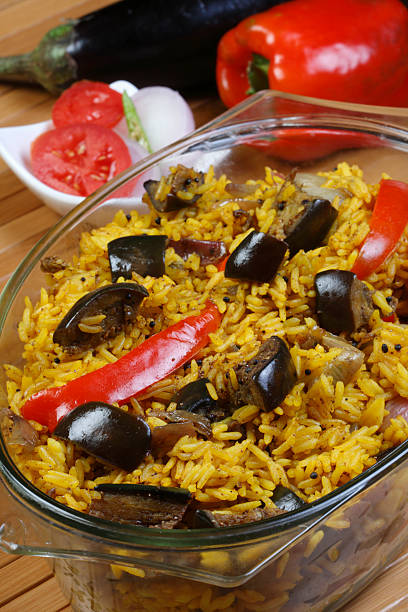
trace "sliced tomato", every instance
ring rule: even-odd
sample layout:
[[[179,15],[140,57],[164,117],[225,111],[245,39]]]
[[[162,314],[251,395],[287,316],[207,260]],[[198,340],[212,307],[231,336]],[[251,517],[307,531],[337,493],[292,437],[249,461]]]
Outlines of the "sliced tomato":
[[[90,124],[79,124],[54,129],[41,134],[31,145],[31,162],[34,175],[40,180],[56,190],[75,195],[88,196],[114,176],[131,165],[131,159],[129,151],[124,141],[112,129]]]
[[[112,127],[118,123],[123,116],[123,108],[121,95],[106,84],[101,82],[83,80],[75,83],[62,93],[62,94],[55,103],[52,110],[52,119],[56,127],[80,123],[91,123],[95,125],[101,125],[105,127]]]

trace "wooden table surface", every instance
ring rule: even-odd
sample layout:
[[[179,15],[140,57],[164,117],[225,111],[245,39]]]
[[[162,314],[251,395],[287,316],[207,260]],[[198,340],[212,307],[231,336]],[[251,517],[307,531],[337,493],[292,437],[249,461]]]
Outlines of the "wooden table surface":
[[[48,228],[58,220],[59,215],[48,208],[25,188],[0,159],[0,288],[2,287],[20,260]],[[67,17],[78,17],[111,3],[111,0],[0,0],[0,56],[30,51],[47,31]],[[46,561],[40,558],[16,557],[0,552],[0,609],[5,612],[20,612],[24,610],[43,612],[71,611],[69,604],[61,593]],[[408,610],[408,550],[396,563],[346,607],[347,612],[378,612]],[[54,99],[42,89],[28,86],[0,83],[0,127],[41,121],[49,118]],[[215,94],[189,99],[198,126],[225,110]]]

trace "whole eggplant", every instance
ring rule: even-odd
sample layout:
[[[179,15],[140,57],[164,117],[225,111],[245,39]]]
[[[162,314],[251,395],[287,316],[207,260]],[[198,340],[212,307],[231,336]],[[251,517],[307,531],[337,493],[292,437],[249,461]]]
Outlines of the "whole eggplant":
[[[146,3],[133,0],[123,0],[76,19],[69,20],[49,31],[32,52],[22,55],[0,58],[0,79],[5,80],[38,83],[53,94],[58,94],[75,81],[82,79],[88,79],[109,82],[120,79],[129,80],[139,87],[154,85],[167,86],[182,91],[215,87],[215,64],[217,44],[222,35],[246,17],[279,4],[284,0],[179,0],[172,2],[165,0],[150,0]]]

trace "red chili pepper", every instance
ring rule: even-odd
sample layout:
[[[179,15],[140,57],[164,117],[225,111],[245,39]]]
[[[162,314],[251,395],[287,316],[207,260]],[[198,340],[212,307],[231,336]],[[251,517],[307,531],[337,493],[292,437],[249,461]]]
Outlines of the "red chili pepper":
[[[132,397],[142,394],[153,384],[163,379],[192,358],[208,343],[210,334],[219,327],[221,316],[215,304],[208,302],[204,310],[198,315],[188,317],[149,338],[117,361],[73,380],[63,386],[42,390],[32,395],[22,407],[22,416],[48,426],[51,433],[60,419],[77,406],[90,401],[103,401],[111,404],[115,402],[124,403]]]
[[[361,279],[365,279],[379,267],[396,247],[408,222],[408,184],[400,181],[384,179],[380,183],[380,187],[370,222],[370,230],[361,247],[357,258],[352,268],[353,272]]]
[[[400,0],[345,0],[334,5],[326,0],[294,0],[245,19],[221,38],[218,48],[216,74],[219,93],[224,103],[230,107],[241,101],[256,90],[268,88],[291,93],[320,98],[351,102],[395,106],[408,104],[408,10]]]

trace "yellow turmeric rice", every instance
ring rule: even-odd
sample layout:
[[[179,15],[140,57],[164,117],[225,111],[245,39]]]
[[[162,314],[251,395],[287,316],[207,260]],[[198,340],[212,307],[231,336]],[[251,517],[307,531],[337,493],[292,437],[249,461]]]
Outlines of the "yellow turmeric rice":
[[[221,325],[195,359],[121,408],[144,416],[151,429],[166,423],[149,412],[175,409],[170,400],[176,391],[195,379],[207,377],[211,396],[224,396],[229,385],[238,385],[234,367],[254,357],[265,340],[273,335],[281,337],[288,347],[297,372],[297,382],[280,405],[270,412],[261,411],[257,405],[249,404],[233,408],[231,416],[243,426],[230,431],[227,419],[212,424],[212,436],[207,440],[198,435],[182,437],[161,460],[148,455],[132,473],[106,466],[69,443],[49,434],[46,427],[31,421],[39,434],[39,444],[31,451],[20,445],[13,446],[13,457],[19,469],[35,486],[72,509],[87,512],[93,499],[101,497],[95,486],[102,483],[134,483],[187,488],[199,503],[239,513],[259,507],[273,507],[272,496],[278,484],[289,488],[308,503],[318,499],[372,466],[380,453],[408,439],[408,424],[401,415],[383,426],[387,401],[398,396],[408,397],[408,335],[398,320],[385,322],[392,311],[388,298],[408,281],[408,236],[405,232],[396,250],[365,283],[373,293],[374,310],[366,330],[352,334],[356,343],[369,336],[363,364],[347,385],[322,374],[309,389],[308,376],[315,378],[338,353],[338,349],[322,347],[302,348],[298,340],[316,325],[314,278],[319,271],[330,269],[350,270],[357,256],[358,249],[369,230],[369,222],[378,186],[365,183],[360,168],[342,162],[336,169],[320,175],[325,177],[324,187],[343,189],[348,197],[332,201],[339,214],[322,247],[286,258],[271,283],[253,283],[224,278],[224,272],[211,264],[203,266],[197,253],[184,260],[171,248],[166,249],[164,275],[157,278],[134,275],[132,280],[144,286],[150,294],[141,304],[135,323],[108,341],[78,355],[69,355],[51,339],[55,328],[73,304],[86,293],[112,282],[106,245],[115,238],[137,234],[164,234],[175,240],[185,237],[207,240],[222,240],[231,253],[252,228],[243,232],[233,213],[240,206],[225,189],[229,179],[225,176],[216,177],[211,169],[206,174],[197,203],[177,212],[159,214],[155,211],[146,214],[118,212],[108,225],[82,233],[78,251],[66,267],[44,276],[44,286],[34,305],[27,297],[18,332],[23,348],[24,367],[5,365],[9,406],[18,414],[27,398],[41,389],[63,385],[71,380],[119,359],[150,336],[190,315],[198,314],[210,297],[222,315]],[[277,216],[272,204],[285,179],[266,167],[264,180],[249,181],[257,190],[242,199],[258,201],[254,212],[260,232],[268,232]]]

